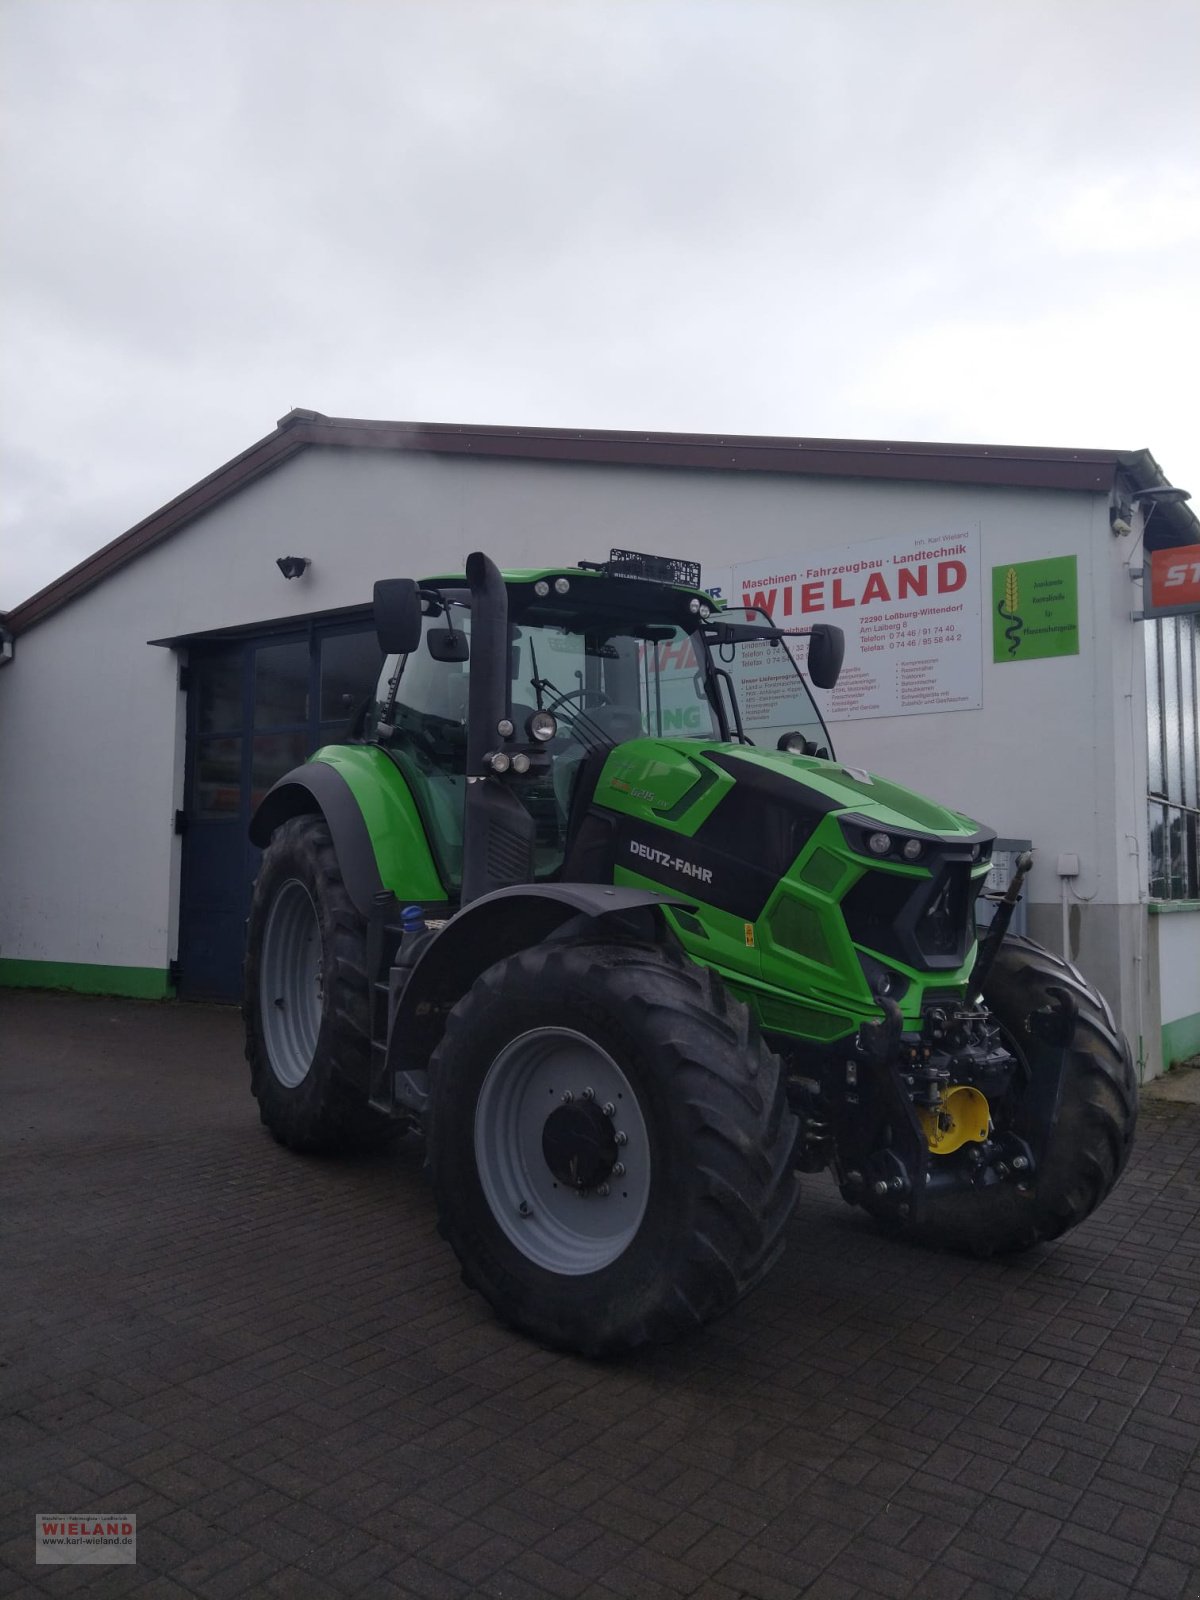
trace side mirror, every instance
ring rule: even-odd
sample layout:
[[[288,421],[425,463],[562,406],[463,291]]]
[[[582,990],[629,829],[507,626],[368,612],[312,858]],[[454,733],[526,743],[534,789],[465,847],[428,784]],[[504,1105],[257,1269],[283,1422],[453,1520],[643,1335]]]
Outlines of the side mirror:
[[[422,628],[422,607],[417,585],[412,579],[390,579],[377,581],[374,586],[374,612],[376,635],[384,655],[399,654],[406,655],[416,649],[420,641]]]
[[[435,661],[449,663],[460,663],[469,660],[469,643],[467,635],[461,630],[446,628],[430,628],[426,634],[428,651]]]
[[[777,742],[776,747],[778,751],[795,755],[810,757],[816,754],[817,748],[814,742],[807,740],[800,732],[791,732],[781,735]]]
[[[808,661],[808,675],[813,684],[824,689],[832,689],[836,684],[843,664],[845,644],[843,631],[837,626],[826,624],[815,624],[812,629],[809,642]]]

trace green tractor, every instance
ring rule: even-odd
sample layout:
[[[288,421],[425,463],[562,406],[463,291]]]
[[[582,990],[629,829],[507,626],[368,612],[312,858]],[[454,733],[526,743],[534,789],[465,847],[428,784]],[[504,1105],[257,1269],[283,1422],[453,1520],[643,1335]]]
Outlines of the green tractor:
[[[616,551],[607,563],[504,574],[477,552],[460,575],[377,583],[374,615],[385,664],[348,741],[322,749],[268,792],[251,827],[264,852],[249,919],[244,1012],[252,1089],[271,1134],[299,1152],[365,1146],[412,1127],[423,1132],[440,1225],[471,1284],[505,1321],[548,1345],[599,1356],[678,1336],[732,1306],[780,1254],[800,1172],[831,1167],[844,1197],[901,1239],[982,1254],[1020,1250],[1080,1223],[1112,1189],[1130,1153],[1138,1096],[1128,1048],[1105,1001],[1069,963],[1006,930],[1027,857],[978,944],[975,903],[989,870],[992,832],[931,800],[837,760],[794,651],[817,687],[833,687],[842,661],[839,629],[783,629],[762,611],[720,608],[702,589],[695,564]],[[756,748],[745,724],[792,727],[772,749]]]

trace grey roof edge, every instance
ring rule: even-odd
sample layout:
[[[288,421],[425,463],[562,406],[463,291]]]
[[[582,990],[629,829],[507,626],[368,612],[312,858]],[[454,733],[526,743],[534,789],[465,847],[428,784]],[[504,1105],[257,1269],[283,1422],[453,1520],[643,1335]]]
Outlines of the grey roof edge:
[[[6,623],[15,635],[26,631],[248,484],[310,446],[376,449],[598,465],[626,465],[711,471],[739,471],[1099,493],[1119,487],[1134,497],[1139,489],[1167,486],[1168,481],[1150,452],[923,442],[470,425],[334,417],[297,407],[279,419],[275,429],[10,611]],[[1169,543],[1200,542],[1200,523],[1187,505],[1158,508],[1156,537]]]

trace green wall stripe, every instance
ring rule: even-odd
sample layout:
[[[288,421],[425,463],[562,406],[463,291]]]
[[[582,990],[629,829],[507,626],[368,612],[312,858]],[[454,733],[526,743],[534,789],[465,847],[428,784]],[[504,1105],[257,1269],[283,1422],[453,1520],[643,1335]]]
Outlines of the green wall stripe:
[[[1200,1011],[1164,1025],[1162,1032],[1164,1065],[1185,1060],[1200,1053]]]
[[[0,987],[68,990],[89,994],[100,994],[149,999],[170,998],[174,992],[167,969],[0,958]]]

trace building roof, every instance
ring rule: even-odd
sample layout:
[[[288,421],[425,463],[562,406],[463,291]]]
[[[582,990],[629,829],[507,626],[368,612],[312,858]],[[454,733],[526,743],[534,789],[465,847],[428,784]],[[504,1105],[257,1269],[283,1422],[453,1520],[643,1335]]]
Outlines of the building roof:
[[[417,423],[330,417],[312,410],[294,409],[280,419],[274,430],[12,610],[6,622],[14,635],[25,631],[258,478],[308,447],[370,449],[550,462],[744,472],[1122,494],[1134,499],[1139,490],[1170,485],[1150,452],[734,435],[659,433]],[[1200,523],[1186,504],[1156,506],[1152,546],[1200,542]]]

